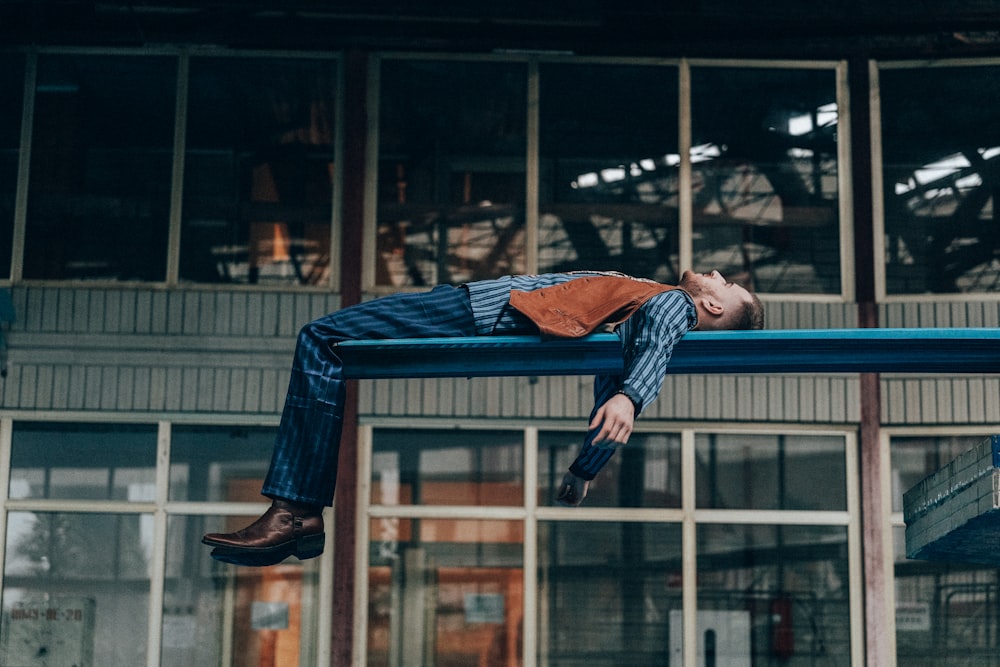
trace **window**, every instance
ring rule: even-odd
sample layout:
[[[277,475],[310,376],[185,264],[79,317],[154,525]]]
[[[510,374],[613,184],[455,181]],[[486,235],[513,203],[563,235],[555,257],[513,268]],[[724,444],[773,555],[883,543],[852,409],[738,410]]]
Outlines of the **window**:
[[[523,501],[523,434],[518,431],[486,431],[471,429],[444,434],[434,431],[414,429],[379,429],[374,445],[371,503],[382,505],[520,505]]]
[[[837,294],[841,291],[837,161],[838,115],[835,70],[691,67],[693,237],[694,271],[715,270],[760,292]]]
[[[984,435],[950,436],[898,436],[889,438],[894,522],[896,633],[897,663],[917,667],[959,664],[996,665],[997,639],[1000,634],[1000,616],[997,611],[997,592],[1000,588],[1000,569],[968,563],[913,560],[906,559],[905,528],[902,518],[903,494],[924,478],[944,467],[952,460],[983,442]]]
[[[182,510],[169,515],[166,530],[166,552],[160,665],[176,667],[207,664],[248,665],[270,660],[275,664],[304,665],[317,663],[316,637],[321,623],[317,611],[319,572],[323,558],[301,561],[293,558],[269,568],[239,568],[212,560],[207,549],[199,541],[206,532],[232,532],[248,525],[267,501],[260,493],[273,446],[275,431],[274,427],[174,425],[171,430],[170,469],[170,501],[225,503],[232,511],[251,502],[249,515],[190,514]]]
[[[680,507],[681,499],[680,459],[681,455],[679,434],[637,432],[632,434],[627,445],[619,448],[590,485],[585,502],[587,507]],[[577,456],[583,443],[583,434],[572,431],[541,431],[539,435],[539,486],[541,502],[550,502],[555,496],[564,474]]]
[[[165,279],[173,149],[176,78],[176,58],[158,57],[42,54],[38,62],[24,264],[25,279],[75,279],[125,281],[161,281]]]
[[[698,473],[697,478],[698,506],[712,509],[801,510],[845,510],[847,506],[844,452],[842,441],[828,436],[785,435],[725,434],[705,434],[698,437],[696,448]]]
[[[980,293],[1000,291],[1000,219],[994,196],[1000,181],[997,165],[1000,158],[1000,130],[994,112],[1000,101],[1000,65],[985,66],[927,67],[881,69],[878,76],[881,102],[882,154],[886,293],[892,295],[971,292]]]
[[[540,629],[544,634],[539,651],[539,664],[562,665],[596,664],[607,665],[664,665],[681,664],[670,657],[672,644],[680,641],[679,634],[670,632],[670,619],[681,611],[683,586],[682,571],[682,529],[679,523],[620,521],[544,521],[539,524],[540,596],[538,603],[545,611],[540,617]],[[678,642],[677,657],[682,655]]]
[[[0,664],[29,664],[40,655],[65,664],[144,664],[146,660],[150,574],[153,558],[153,514],[127,510],[129,504],[151,502],[155,496],[156,427],[144,425],[58,424],[19,422],[14,425],[11,452],[10,499],[30,504],[34,501],[63,501],[69,507],[84,501],[108,503],[105,510],[82,512],[49,511],[38,508],[8,512],[3,596],[4,630],[0,639]]]
[[[540,69],[540,145],[539,272],[575,270],[616,270],[676,285],[678,277],[678,188],[679,182],[677,74],[676,67],[585,64],[541,64]]]
[[[517,663],[521,651],[534,651],[540,664],[680,664],[683,653],[684,592],[698,596],[697,645],[721,663],[738,656],[747,665],[766,665],[793,657],[847,666],[860,656],[853,642],[851,601],[859,599],[857,541],[852,535],[849,495],[855,456],[844,435],[811,433],[658,432],[645,425],[599,474],[581,508],[562,508],[554,501],[555,488],[580,448],[583,434],[575,430],[488,431],[475,429],[373,428],[369,510],[368,663],[387,664],[423,657],[423,662],[496,665]],[[685,578],[685,557],[694,550],[698,576]],[[684,461],[693,462],[694,483],[683,483]],[[535,470],[526,492],[521,483],[521,468]],[[528,627],[534,628],[534,645],[519,640]],[[537,572],[537,587],[524,584],[528,572]],[[521,440],[538,445],[535,452],[522,448]]]
[[[380,71],[378,197],[375,282],[377,286],[424,286],[488,278],[524,271],[524,234],[526,126],[526,71],[523,63],[383,60]]]
[[[0,280],[10,279],[12,254],[11,256],[16,187],[18,175],[20,139],[23,108],[23,97],[25,66],[23,56],[3,53],[0,57],[0,89],[6,92],[0,97]]]
[[[419,662],[441,664],[517,664],[520,652],[523,594],[523,521],[478,518],[401,518],[390,514],[372,520],[369,578],[368,664],[395,664],[402,655],[408,661],[417,656],[427,656]],[[371,503],[382,507],[454,505],[478,507],[523,506],[523,432],[515,431],[463,429],[447,432],[418,429],[378,429],[373,436]]]
[[[186,139],[183,220],[181,239],[180,279],[211,283],[310,285],[328,284],[330,275],[336,91],[336,63],[330,60],[195,57],[191,59]]]
[[[266,658],[276,664],[304,665],[321,663],[320,627],[329,627],[329,607],[319,605],[321,572],[330,570],[330,555],[302,562],[293,559],[271,568],[238,568],[213,560],[199,539],[206,532],[228,532],[246,526],[265,504],[260,489],[273,442],[274,427],[18,422],[10,429],[0,428],[0,434],[11,433],[0,637],[0,665],[35,664],[42,654],[50,664],[139,665],[153,662],[167,666],[258,664]],[[152,607],[161,590],[163,607]],[[151,623],[158,624],[160,632],[148,633]]]

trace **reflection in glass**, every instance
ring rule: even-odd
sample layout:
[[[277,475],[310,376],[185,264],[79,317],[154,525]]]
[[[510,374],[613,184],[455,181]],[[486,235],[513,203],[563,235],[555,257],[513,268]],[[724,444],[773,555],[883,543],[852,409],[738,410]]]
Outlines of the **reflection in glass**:
[[[699,507],[719,509],[847,510],[844,438],[837,436],[731,434],[699,434],[696,439],[697,472],[696,476],[697,502]]]
[[[150,503],[155,497],[156,427],[151,425],[104,424],[38,423],[18,421],[14,424],[11,455],[10,498],[21,499],[119,500]]]
[[[482,431],[465,429],[442,431],[411,429],[376,429],[373,435],[372,504],[391,505],[523,505],[523,433],[519,431]]]
[[[0,281],[10,278],[15,195],[17,182],[25,68],[23,55],[18,54],[0,54],[0,90],[5,91],[0,97]]]
[[[24,265],[24,278],[162,281],[165,277],[173,147],[176,80],[176,59],[164,57],[142,57],[40,54],[38,62]]]
[[[976,564],[907,560],[904,525],[894,526],[896,630],[897,661],[901,665],[920,667],[959,665],[997,665],[1000,640],[1000,569]],[[977,446],[985,438],[981,436],[932,436],[892,437],[890,441],[893,511],[902,512],[902,494],[926,476],[937,471],[960,454]]]
[[[260,490],[271,459],[276,429],[267,427],[174,426],[172,430],[171,443],[170,488],[170,501],[204,501],[265,502]]]
[[[316,647],[318,631],[318,577],[320,558],[301,562],[293,558],[271,568],[242,568],[213,561],[199,542],[203,533],[234,530],[246,525],[247,517],[208,517],[175,515],[168,518],[166,573],[164,588],[161,665],[165,667],[187,667],[193,665],[224,665],[234,667],[257,667],[261,665],[317,665]]]
[[[669,650],[672,639],[668,631],[671,613],[682,608],[681,527],[677,524],[590,522],[543,522],[539,524],[540,589],[539,594],[540,651],[539,664],[558,665],[670,665]]]
[[[185,165],[184,199],[180,278],[200,282],[303,284],[323,284],[329,276],[335,117],[336,65],[328,60],[221,58],[193,58],[191,62]]]
[[[7,523],[7,547],[4,570],[3,613],[4,626],[0,632],[0,665],[38,664],[37,655],[45,655],[49,664],[146,665],[149,582],[152,545],[152,515],[9,512]]]
[[[890,443],[890,457],[892,473],[892,511],[903,512],[903,494],[927,476],[939,470],[961,454],[979,445],[986,435],[970,436],[892,436]]]
[[[669,283],[677,283],[678,175],[677,71],[675,67],[551,64],[540,65],[540,151],[539,270],[546,273],[573,270],[616,270]]]
[[[890,294],[994,292],[1000,289],[1000,221],[993,197],[1000,183],[1000,130],[995,111],[1000,102],[1000,68],[983,66],[880,70],[879,76],[881,109],[886,256],[886,291]]]
[[[748,664],[754,667],[786,662],[792,658],[804,664],[849,665],[851,661],[847,528],[839,526],[706,525],[698,526],[698,637],[714,634],[716,654],[721,665],[723,656],[751,656]]]
[[[427,664],[502,667],[520,664],[523,605],[523,533],[520,521],[420,520],[399,521],[400,529],[390,541],[373,536],[370,554],[367,665]]]
[[[719,270],[730,279],[761,292],[839,294],[840,288],[837,162],[837,118],[835,78],[834,70],[718,68],[692,67],[692,144],[694,239],[694,271]]]
[[[676,434],[633,433],[627,445],[619,449],[590,485],[584,507],[680,507],[681,485],[680,436]],[[564,474],[579,453],[584,434],[576,431],[539,432],[539,504],[555,504],[555,494]]]
[[[386,60],[381,63],[380,79],[378,205],[376,284],[388,286],[420,286],[467,281],[523,272],[526,132],[526,74],[524,64],[402,61]]]

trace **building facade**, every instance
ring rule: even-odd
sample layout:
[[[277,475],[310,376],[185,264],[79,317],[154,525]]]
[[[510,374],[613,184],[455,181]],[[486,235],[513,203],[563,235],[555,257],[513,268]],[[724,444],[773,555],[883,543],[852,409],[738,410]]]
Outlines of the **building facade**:
[[[988,56],[926,59],[895,57],[754,58],[577,54],[556,50],[234,48],[193,43],[143,46],[10,45],[0,55],[0,239],[6,373],[0,381],[0,555],[3,571],[0,664],[65,664],[148,665],[950,665],[998,665],[998,569],[973,565],[908,561],[902,548],[902,492],[1000,427],[1000,377],[934,375],[673,375],[579,509],[557,507],[553,490],[579,447],[593,400],[588,376],[360,381],[353,385],[336,507],[328,512],[327,549],[322,558],[257,570],[217,564],[199,542],[202,533],[238,527],[257,514],[296,333],[310,319],[366,298],[513,273],[589,269],[618,270],[671,283],[682,269],[717,270],[755,289],[765,303],[769,328],[1000,327],[1000,240],[993,198],[1000,182],[999,59]]]

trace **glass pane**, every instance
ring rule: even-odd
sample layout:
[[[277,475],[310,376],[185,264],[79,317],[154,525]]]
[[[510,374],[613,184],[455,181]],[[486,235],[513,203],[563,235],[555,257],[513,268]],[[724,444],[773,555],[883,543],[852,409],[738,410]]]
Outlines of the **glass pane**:
[[[720,434],[699,434],[696,439],[697,474],[696,478],[697,502],[699,507],[718,509],[801,510],[846,510],[846,473],[844,438],[835,436]]]
[[[523,585],[523,524],[516,521],[426,520],[399,522],[407,528],[396,533],[394,542],[373,540],[370,558],[367,660],[368,666],[409,665],[468,665],[498,667],[521,664]]]
[[[681,507],[681,493],[680,436],[676,434],[633,433],[625,447],[621,447],[591,483],[586,497],[583,503],[583,507]],[[580,451],[583,435],[573,431],[539,432],[539,503],[543,505],[555,504],[555,495],[564,475]]]
[[[373,435],[372,504],[391,505],[523,505],[523,433],[519,431],[501,431],[455,430],[441,431],[406,429],[377,429]]]
[[[694,270],[701,271],[719,270],[725,275],[760,292],[840,294],[840,258],[838,208],[837,122],[838,118],[834,70],[692,68],[692,133],[694,244]]]
[[[0,625],[0,665],[146,665],[147,632],[153,516],[145,515],[10,512],[7,525],[7,547],[4,570],[3,619]],[[40,663],[37,656],[44,656],[46,662]]]
[[[1000,151],[1000,125],[994,112],[1000,102],[1000,68],[994,67],[952,67],[884,70],[879,73],[881,107],[886,256],[886,289],[889,294],[995,292],[1000,286],[1000,221],[993,195],[1000,184],[1000,175],[996,167]]]
[[[454,283],[524,272],[524,226],[526,131],[526,73],[524,64],[401,61],[383,60],[380,73],[378,207],[376,284],[396,286]]]
[[[150,425],[71,424],[15,422],[13,429],[9,494],[12,499],[124,500],[136,502],[149,502],[155,500],[155,478],[157,427]]]
[[[930,474],[936,472],[961,454],[978,446],[986,436],[982,435],[940,437],[930,436],[893,436],[890,441],[890,455],[892,474],[892,511],[903,512],[903,494]]]
[[[553,666],[598,665],[675,665],[670,653],[681,636],[673,632],[669,619],[682,608],[681,526],[674,524],[588,522],[540,522],[539,527],[539,663]]]
[[[711,652],[719,664],[740,664],[754,667],[789,663],[846,666],[851,664],[848,552],[846,527],[832,526],[701,525],[698,529],[698,645],[706,655]],[[743,658],[742,662],[723,662],[724,658]]]
[[[169,496],[172,501],[224,501],[265,502],[260,492],[270,461],[276,433],[276,428],[254,427],[173,426],[171,444],[170,487]]]
[[[906,560],[904,528],[900,526],[893,531],[896,556],[895,572],[896,636],[897,664],[909,667],[998,667],[1000,661],[1000,569],[970,564]]]
[[[210,559],[208,548],[199,544],[203,533],[235,530],[246,525],[247,517],[174,516],[168,518],[166,569],[164,591],[161,666],[166,667],[188,667],[192,665],[224,665],[228,667],[258,667],[262,665],[317,665],[318,608],[319,598],[318,581],[322,558],[302,561],[291,559],[273,567],[261,568],[240,568]]]
[[[176,60],[172,58],[43,54],[39,58],[32,146],[24,277],[42,279],[87,279],[161,281],[165,276],[171,182],[176,84]]]
[[[540,69],[540,152],[539,271],[554,272],[573,270],[616,270],[675,284],[677,280],[678,172],[677,71],[675,67],[543,64]]]
[[[323,284],[329,279],[336,88],[336,64],[331,60],[192,58],[190,74],[180,274],[183,280],[216,283]]]
[[[896,526],[893,532],[895,565],[896,643],[898,664],[917,667],[979,665],[995,667],[1000,664],[1000,569],[976,564],[907,559],[904,526]],[[979,445],[985,436],[892,437],[890,441],[893,511],[902,512],[902,495],[926,476],[937,471],[959,455]]]
[[[0,280],[10,278],[15,195],[17,182],[25,68],[23,55],[15,54],[0,54],[0,90],[5,91],[0,97]]]

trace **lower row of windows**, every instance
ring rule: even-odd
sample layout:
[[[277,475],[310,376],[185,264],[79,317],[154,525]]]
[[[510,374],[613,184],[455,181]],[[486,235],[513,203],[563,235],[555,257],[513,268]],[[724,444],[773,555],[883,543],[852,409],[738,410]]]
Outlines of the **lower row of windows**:
[[[596,481],[586,507],[680,508],[682,443],[693,443],[696,506],[704,509],[760,510],[755,519],[697,524],[694,534],[695,580],[685,579],[683,526],[678,522],[568,513],[541,519],[419,517],[407,505],[519,506],[524,500],[525,431],[509,430],[374,428],[371,433],[372,504],[391,509],[370,520],[367,570],[366,664],[515,665],[531,654],[541,664],[681,664],[683,591],[696,589],[698,651],[722,664],[853,664],[861,625],[856,550],[850,521],[823,519],[849,508],[852,438],[836,433],[707,433],[647,432],[637,434]],[[40,656],[67,658],[67,664],[328,664],[321,637],[329,641],[328,552],[320,559],[260,569],[237,568],[212,561],[199,541],[202,533],[242,527],[254,511],[273,436],[272,428],[15,422],[9,433],[10,467],[5,513],[0,664],[34,665]],[[948,665],[960,645],[962,664],[996,665],[1000,626],[996,605],[1000,570],[976,566],[906,561],[896,526],[896,648],[902,665]],[[890,442],[894,499],[919,478],[980,441],[982,437],[894,437]],[[537,433],[538,505],[550,505],[553,485],[578,448],[578,434],[554,430]],[[221,503],[234,517],[184,507],[185,501]],[[782,520],[788,509],[814,512],[817,525]],[[157,489],[156,461],[169,466],[167,494]]]

